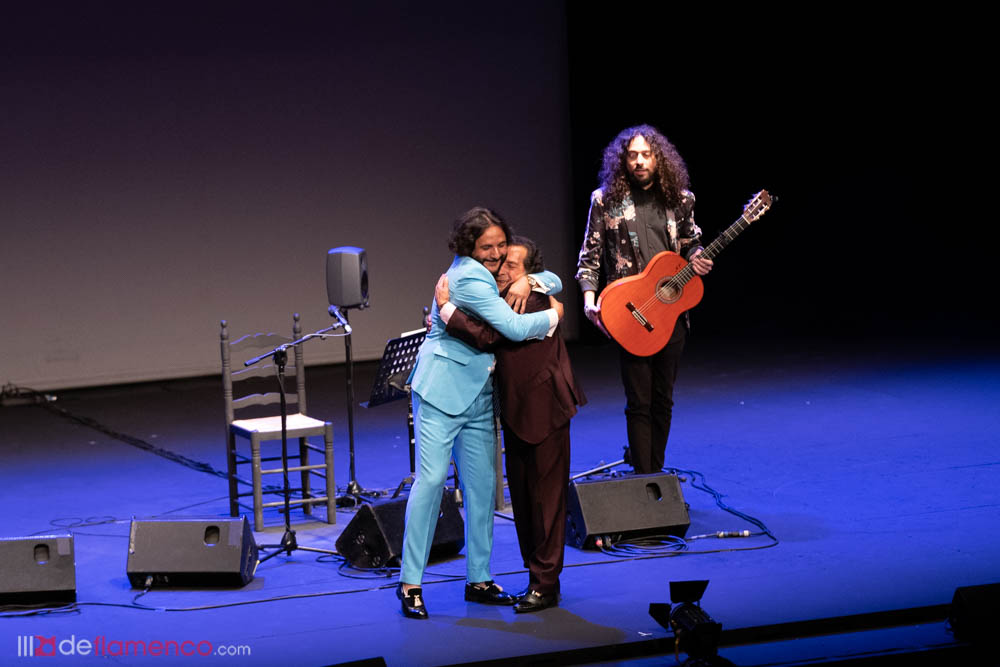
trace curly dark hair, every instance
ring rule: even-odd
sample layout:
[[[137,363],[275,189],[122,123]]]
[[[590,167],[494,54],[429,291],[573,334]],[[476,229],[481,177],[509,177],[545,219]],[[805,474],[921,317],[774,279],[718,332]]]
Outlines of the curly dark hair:
[[[620,203],[629,192],[630,182],[626,164],[627,147],[635,137],[642,136],[651,147],[656,160],[655,182],[659,187],[654,189],[656,194],[668,208],[676,208],[680,205],[682,191],[689,188],[690,182],[686,165],[673,144],[653,126],[646,124],[628,128],[619,133],[604,150],[599,179],[605,201],[614,204]]]
[[[489,227],[498,226],[502,229],[508,242],[513,236],[513,231],[506,221],[496,212],[486,207],[474,207],[461,215],[454,223],[448,242],[448,249],[458,256],[472,256],[476,241]]]
[[[525,272],[529,274],[539,273],[544,270],[544,262],[541,251],[537,246],[530,238],[522,236],[512,236],[508,242],[508,246],[520,246],[526,248],[526,253],[523,261]]]

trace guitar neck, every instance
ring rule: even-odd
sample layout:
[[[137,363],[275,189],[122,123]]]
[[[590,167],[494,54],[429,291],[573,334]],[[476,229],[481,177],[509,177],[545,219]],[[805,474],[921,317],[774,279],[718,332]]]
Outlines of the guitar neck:
[[[702,255],[709,259],[713,259],[735,238],[750,225],[750,221],[742,216],[734,222],[703,250]]]
[[[745,215],[741,215],[739,219],[734,222],[703,250],[700,256],[709,259],[713,259],[734,239],[744,230],[749,226],[750,221],[746,219]],[[676,285],[682,286],[688,282],[695,274],[693,267],[688,264],[674,276],[673,280]]]

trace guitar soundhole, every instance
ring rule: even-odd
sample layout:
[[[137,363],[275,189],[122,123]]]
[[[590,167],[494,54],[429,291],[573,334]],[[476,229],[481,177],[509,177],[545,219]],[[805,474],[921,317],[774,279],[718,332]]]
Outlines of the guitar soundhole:
[[[669,283],[672,277],[667,277],[660,280],[657,284],[656,293],[657,297],[661,302],[669,304],[677,301],[682,294],[682,290],[676,286]]]

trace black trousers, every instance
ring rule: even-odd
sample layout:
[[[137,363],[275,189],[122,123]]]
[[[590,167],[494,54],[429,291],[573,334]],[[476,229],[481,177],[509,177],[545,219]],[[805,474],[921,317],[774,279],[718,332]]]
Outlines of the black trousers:
[[[620,348],[621,372],[626,395],[626,406],[625,410],[630,458],[636,473],[640,474],[658,472],[663,468],[672,415],[674,385],[680,360],[686,340],[687,328],[683,318],[679,318],[669,342],[659,353],[646,357],[635,356]]]
[[[504,436],[506,469],[511,501],[522,559],[529,572],[529,588],[544,594],[559,594],[559,577],[563,567],[566,521],[566,502],[568,490],[570,462],[570,425],[568,421],[565,425],[552,433],[539,444],[529,444],[521,441],[511,429],[505,427]]]

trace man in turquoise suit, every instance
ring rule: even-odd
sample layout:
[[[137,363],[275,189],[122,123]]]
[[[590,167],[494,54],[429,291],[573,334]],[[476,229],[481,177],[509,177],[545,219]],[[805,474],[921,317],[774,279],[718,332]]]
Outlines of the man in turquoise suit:
[[[454,456],[461,480],[466,517],[466,548],[467,578],[465,600],[489,604],[512,605],[516,599],[493,582],[489,570],[492,546],[495,470],[492,392],[493,354],[478,351],[446,333],[435,302],[432,307],[432,326],[420,350],[411,379],[419,457],[419,471],[408,500],[400,582],[397,591],[406,618],[428,618],[420,586],[432,544],[450,459]],[[449,249],[457,255],[447,273],[452,303],[487,322],[509,340],[541,339],[554,331],[560,316],[554,308],[542,312],[519,315],[500,297],[494,277],[506,258],[507,240],[513,236],[506,222],[490,209],[479,207],[467,211],[455,223],[449,241]],[[556,293],[562,285],[552,273],[533,276],[531,282]]]

